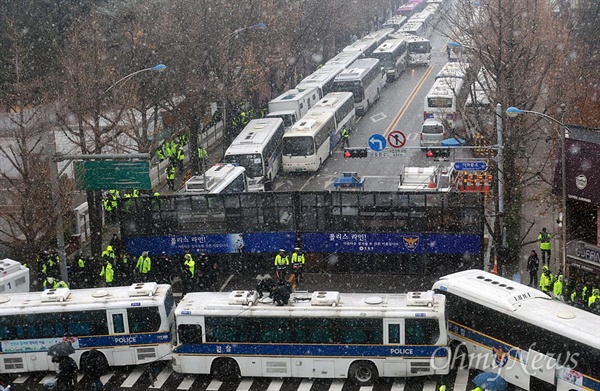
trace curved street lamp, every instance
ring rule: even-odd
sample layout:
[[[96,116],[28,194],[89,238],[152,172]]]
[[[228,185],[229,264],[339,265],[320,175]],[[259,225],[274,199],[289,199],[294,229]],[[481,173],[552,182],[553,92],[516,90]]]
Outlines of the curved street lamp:
[[[152,67],[147,68],[136,71],[125,76],[118,80],[105,90],[105,94],[106,93],[114,87],[120,83],[125,81],[140,73],[150,71],[162,72],[165,68],[166,70],[166,65],[165,65],[161,63]]]
[[[235,30],[229,34],[224,37],[223,39],[227,39],[243,31],[251,29],[256,29],[265,28],[266,26],[267,25],[262,22],[257,23],[257,24],[240,28]]]
[[[562,222],[561,231],[562,249],[561,253],[562,259],[560,263],[563,273],[566,273],[566,264],[567,226],[567,203],[566,180],[566,155],[565,146],[566,134],[568,130],[565,125],[565,105],[564,103],[560,105],[561,115],[561,119],[560,121],[546,114],[540,112],[528,110],[523,110],[516,107],[509,107],[506,111],[507,116],[511,117],[515,117],[521,114],[530,113],[541,117],[547,120],[559,125],[560,129],[559,131],[561,151],[561,182],[562,191],[561,195],[562,201],[561,205],[562,213]]]

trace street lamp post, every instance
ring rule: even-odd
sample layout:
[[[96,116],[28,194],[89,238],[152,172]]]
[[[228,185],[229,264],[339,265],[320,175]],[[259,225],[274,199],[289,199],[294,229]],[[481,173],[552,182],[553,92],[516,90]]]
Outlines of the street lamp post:
[[[506,110],[506,114],[510,117],[515,117],[520,114],[527,113],[535,114],[552,122],[560,126],[559,134],[560,138],[561,156],[561,196],[562,200],[561,207],[562,211],[561,232],[562,247],[561,255],[562,259],[560,265],[563,273],[566,273],[566,257],[567,235],[567,202],[566,179],[566,149],[565,151],[567,129],[565,125],[565,105],[564,103],[560,105],[561,115],[560,121],[546,114],[539,112],[527,110],[523,110],[515,107],[510,107]]]
[[[52,130],[48,130],[46,135],[47,139],[46,146],[46,152],[48,157],[50,168],[50,177],[54,210],[56,214],[55,228],[56,232],[57,249],[60,259],[60,269],[61,279],[68,284],[68,274],[66,254],[64,238],[64,230],[62,214],[62,204],[60,194],[60,190],[58,166],[59,157],[56,152],[54,133]],[[152,67],[139,70],[129,74],[118,80],[103,92],[108,92],[117,85],[130,79],[139,73],[150,71],[162,71],[167,67],[163,63]],[[64,160],[64,158],[59,160]]]
[[[259,23],[252,25],[240,28],[235,30],[229,34],[224,37],[224,39],[228,39],[233,36],[240,33],[240,32],[251,29],[256,29],[265,28],[266,26],[263,22],[259,22]]]
[[[497,174],[498,182],[498,217],[500,222],[499,227],[500,227],[501,241],[503,247],[507,247],[507,241],[504,224],[504,155],[503,134],[502,111],[502,107],[500,103],[497,103],[496,107],[497,151],[497,164],[498,176]]]
[[[223,137],[225,136],[227,123],[226,118],[226,108],[225,91],[225,87],[227,72],[227,68],[226,65],[223,69],[223,80],[221,92],[222,112],[223,133]],[[230,33],[225,36],[221,41],[225,43],[225,50],[227,52],[229,39],[235,36],[244,31],[252,29],[259,29],[266,28],[266,24],[259,22],[259,23],[237,29]],[[223,155],[227,147],[225,144],[223,147]]]
[[[152,67],[147,68],[136,71],[129,74],[125,76],[118,80],[105,90],[105,93],[109,92],[112,88],[119,84],[119,83],[124,82],[130,79],[139,73],[151,71],[162,72],[165,68],[166,70],[166,65],[162,64],[159,64]]]

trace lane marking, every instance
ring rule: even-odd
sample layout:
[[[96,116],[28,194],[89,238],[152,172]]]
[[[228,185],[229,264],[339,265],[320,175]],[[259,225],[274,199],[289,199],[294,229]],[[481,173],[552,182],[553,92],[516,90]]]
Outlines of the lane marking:
[[[206,391],[218,391],[221,386],[223,383],[220,381],[216,379],[213,379],[206,389]]]
[[[311,387],[312,388],[314,381],[314,379],[303,379],[298,388],[297,391],[310,391]]]
[[[17,384],[22,384],[28,379],[30,375],[28,374],[26,375],[20,375],[15,379],[11,382]]]
[[[138,367],[133,370],[127,378],[121,385],[120,387],[125,388],[131,388],[140,377],[141,377],[145,370],[143,367]]]
[[[393,384],[391,388],[391,391],[404,391],[405,387],[406,381],[405,379],[396,379]]]
[[[152,385],[148,388],[157,389],[161,389],[164,384],[168,378],[173,372],[172,368],[166,367],[158,374],[158,375],[153,385]]]
[[[277,379],[275,379],[271,381],[267,389],[267,391],[279,391],[281,388],[283,384],[283,380]]]
[[[238,386],[237,389],[237,391],[249,391],[249,390],[252,385],[254,380],[252,379],[242,379],[242,380]]]
[[[429,75],[430,75],[433,69],[433,65],[429,65],[429,66],[417,84],[413,89],[395,116],[390,124],[386,129],[383,136],[387,137],[389,133],[393,130],[407,110],[417,93],[419,91]]]
[[[436,391],[437,383],[434,381],[426,381],[422,389],[422,391]]]
[[[185,377],[178,386],[177,389],[178,390],[189,390],[194,382],[196,378],[195,375],[186,375]]]
[[[469,370],[467,369],[462,368],[458,369],[453,388],[454,391],[466,391],[469,379]]]

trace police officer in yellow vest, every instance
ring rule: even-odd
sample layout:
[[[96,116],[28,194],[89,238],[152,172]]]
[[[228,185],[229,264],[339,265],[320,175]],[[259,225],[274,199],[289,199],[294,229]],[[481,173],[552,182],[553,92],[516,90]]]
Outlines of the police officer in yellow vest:
[[[106,260],[108,260],[112,262],[114,262],[115,258],[115,254],[112,246],[110,245],[109,244],[103,252],[102,251],[101,257]]]
[[[176,156],[177,160],[178,168],[180,171],[183,171],[183,166],[185,157],[184,150],[182,146],[179,146],[177,149]]]
[[[183,271],[184,275],[183,276],[184,294],[192,290],[194,284],[195,274],[195,262],[191,254],[189,253],[184,255]]]
[[[291,262],[293,269],[293,273],[297,275],[298,283],[302,282],[305,262],[305,258],[303,253],[300,248],[296,247],[292,253],[290,262]]]
[[[175,190],[175,168],[173,164],[170,164],[165,170],[168,187],[171,191]]]
[[[342,144],[343,142],[342,147],[350,147],[349,142],[349,133],[346,127],[347,126],[344,126],[341,132]]]
[[[43,283],[43,288],[46,289],[68,288],[68,286],[64,281],[56,279],[57,278],[51,277],[46,277],[46,278]]]
[[[542,273],[540,277],[540,280],[539,284],[540,288],[543,292],[548,293],[552,285],[553,280],[553,276],[548,266],[544,265],[542,268]]]
[[[107,288],[108,287],[112,286],[113,281],[114,277],[114,271],[111,262],[107,259],[105,259],[104,264],[100,273],[100,277],[104,277]]]
[[[600,301],[600,289],[596,288],[595,287],[592,291],[592,295],[589,297],[587,305],[589,306],[587,307],[592,307],[592,306],[596,301]]]
[[[553,290],[553,295],[556,300],[563,301],[563,276],[561,271],[559,271],[554,281]]]
[[[151,281],[150,280],[149,276],[151,269],[151,259],[149,256],[147,251],[144,251],[140,257],[139,257],[137,262],[136,265],[136,269],[140,276],[143,282]]]
[[[286,254],[284,249],[280,249],[278,254],[275,256],[274,263],[276,270],[276,274],[278,279],[280,280],[285,279],[287,265],[289,265],[289,260]]]
[[[551,241],[550,243],[551,236],[544,227],[539,234],[537,239],[540,243],[540,249],[542,257],[542,264],[550,265],[551,249]]]

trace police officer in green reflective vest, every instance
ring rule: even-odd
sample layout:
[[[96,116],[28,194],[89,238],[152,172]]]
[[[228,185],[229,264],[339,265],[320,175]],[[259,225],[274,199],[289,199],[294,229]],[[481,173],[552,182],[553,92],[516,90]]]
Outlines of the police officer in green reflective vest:
[[[540,243],[540,249],[542,257],[542,264],[550,265],[551,249],[551,241],[550,243],[551,236],[544,227],[539,234],[537,239]]]

